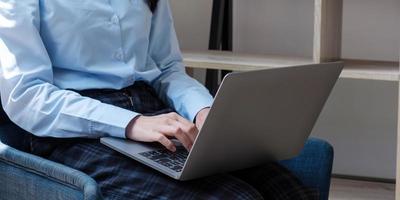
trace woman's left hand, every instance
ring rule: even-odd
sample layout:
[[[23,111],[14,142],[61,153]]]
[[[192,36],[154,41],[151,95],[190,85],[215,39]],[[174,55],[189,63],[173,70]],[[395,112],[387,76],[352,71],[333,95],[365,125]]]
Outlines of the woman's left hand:
[[[195,124],[198,130],[200,130],[204,124],[205,121],[209,113],[210,109],[211,108],[205,108],[198,112],[198,114],[196,116]]]

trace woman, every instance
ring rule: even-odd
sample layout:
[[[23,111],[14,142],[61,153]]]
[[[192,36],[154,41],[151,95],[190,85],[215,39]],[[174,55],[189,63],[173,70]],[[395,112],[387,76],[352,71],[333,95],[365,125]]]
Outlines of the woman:
[[[85,172],[97,181],[105,198],[112,199],[259,199],[267,198],[278,199],[316,199],[316,194],[302,186],[298,180],[282,167],[275,163],[252,169],[185,182],[175,181],[124,156],[100,144],[98,138],[105,136],[110,136],[145,142],[159,142],[171,151],[177,150],[170,138],[176,138],[189,150],[208,113],[212,98],[205,88],[185,74],[173,24],[170,8],[167,0],[4,0],[0,2],[0,61],[1,65],[0,88],[3,107],[12,121],[30,133],[30,149],[32,153]]]

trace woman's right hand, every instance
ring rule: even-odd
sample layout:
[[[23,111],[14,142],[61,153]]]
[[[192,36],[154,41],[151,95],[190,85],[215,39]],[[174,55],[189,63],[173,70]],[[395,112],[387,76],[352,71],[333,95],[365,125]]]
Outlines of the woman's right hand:
[[[198,133],[198,130],[195,125],[191,122],[182,117],[176,113],[170,113],[154,116],[139,116],[132,120],[128,125],[126,129],[126,137],[132,140],[142,142],[159,142],[169,150],[175,153],[176,149],[174,143],[169,139],[174,138],[179,140],[188,151],[190,151]]]

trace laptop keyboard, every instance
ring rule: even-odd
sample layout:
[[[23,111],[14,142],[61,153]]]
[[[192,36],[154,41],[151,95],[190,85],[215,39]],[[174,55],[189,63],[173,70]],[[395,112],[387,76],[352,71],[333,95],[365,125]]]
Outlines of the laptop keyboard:
[[[181,172],[185,162],[188,155],[188,154],[187,150],[183,147],[179,147],[178,146],[176,152],[172,152],[166,149],[160,150],[151,151],[139,153],[139,155],[143,156],[160,164],[176,172]]]

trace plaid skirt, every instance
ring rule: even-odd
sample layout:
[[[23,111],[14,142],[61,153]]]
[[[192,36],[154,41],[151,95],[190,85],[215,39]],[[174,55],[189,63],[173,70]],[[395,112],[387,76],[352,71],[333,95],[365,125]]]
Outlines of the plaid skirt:
[[[301,200],[318,199],[318,191],[305,187],[289,170],[275,162],[271,162],[265,165],[231,173],[221,174],[185,182],[174,180],[111,149],[101,144],[98,139],[67,139],[41,138],[33,136],[31,140],[31,153],[84,172],[96,180],[105,199],[216,199],[254,199]],[[137,82],[132,86],[119,90],[110,90],[109,89],[77,91],[81,94],[104,102],[147,115],[155,115],[163,113],[173,112],[174,111],[161,101],[151,87],[142,82]]]

